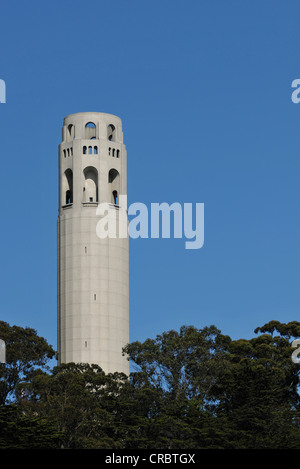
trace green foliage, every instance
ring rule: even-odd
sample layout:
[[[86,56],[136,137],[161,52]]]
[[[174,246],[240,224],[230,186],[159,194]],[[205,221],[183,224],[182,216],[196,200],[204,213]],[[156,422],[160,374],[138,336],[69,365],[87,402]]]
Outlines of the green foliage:
[[[277,321],[272,321],[255,330],[257,336],[249,340],[242,339],[234,340],[224,335],[214,326],[197,329],[191,326],[182,326],[179,331],[170,330],[142,343],[137,341],[127,345],[123,351],[129,356],[133,370],[129,378],[122,374],[105,374],[99,366],[70,363],[55,367],[49,372],[46,368],[46,362],[53,352],[44,339],[39,339],[34,331],[17,329],[1,324],[8,340],[11,336],[8,372],[2,373],[1,381],[14,397],[15,405],[0,405],[0,448],[53,447],[71,449],[91,449],[95,448],[126,449],[300,449],[299,408],[299,365],[292,362],[291,338],[300,336],[300,323],[281,324]],[[22,356],[15,348],[21,346],[25,352]]]
[[[0,338],[5,341],[6,347],[6,363],[0,365],[0,405],[13,401],[16,395],[18,384],[23,380],[31,380],[36,372],[47,369],[47,363],[49,359],[53,358],[55,352],[45,339],[38,336],[35,330],[28,328],[24,328],[17,326],[9,326],[7,322],[0,321]]]
[[[46,420],[35,416],[30,417],[25,414],[20,406],[16,405],[0,405],[0,449],[52,449],[59,448],[60,440],[61,436],[55,427]]]
[[[26,388],[27,399],[23,399],[23,405],[27,414],[33,415],[37,412],[41,417],[49,419],[63,435],[60,443],[63,448],[79,449],[86,448],[102,448],[119,447],[115,440],[114,415],[117,406],[112,406],[122,386],[125,377],[118,374],[111,376],[106,374],[96,365],[79,364],[69,363],[54,368],[51,375],[43,373],[35,376]]]

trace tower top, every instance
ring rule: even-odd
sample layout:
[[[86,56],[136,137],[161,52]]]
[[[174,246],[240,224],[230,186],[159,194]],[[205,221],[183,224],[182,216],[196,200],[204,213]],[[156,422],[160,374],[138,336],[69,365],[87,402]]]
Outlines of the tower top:
[[[109,113],[99,112],[80,112],[78,113],[73,113],[66,116],[65,115],[64,121],[64,125],[68,125],[71,121],[75,121],[80,122],[84,121],[87,119],[89,120],[93,118],[93,119],[98,120],[108,121],[112,119],[119,122],[119,124],[123,124],[121,118],[115,115]]]
[[[122,122],[121,118],[112,114],[100,112],[81,112],[68,115],[64,118],[63,125],[63,141],[67,141],[80,138],[86,139],[93,138],[106,138],[109,140],[118,141],[123,144]]]

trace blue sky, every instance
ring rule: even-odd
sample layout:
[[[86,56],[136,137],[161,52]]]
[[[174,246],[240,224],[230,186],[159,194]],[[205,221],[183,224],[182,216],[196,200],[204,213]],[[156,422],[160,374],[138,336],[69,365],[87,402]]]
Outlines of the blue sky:
[[[2,225],[0,232],[1,287],[0,304],[0,319],[10,323],[34,328],[56,348],[56,227],[58,195],[58,148],[64,116],[75,112],[96,111],[116,114],[123,119],[124,142],[128,153],[128,202],[205,203],[205,245],[197,251],[184,249],[184,239],[130,239],[130,340],[142,340],[168,330],[191,324],[199,328],[213,324],[233,338],[253,338],[255,328],[275,319],[284,322],[300,320],[299,269],[299,240],[300,106],[291,101],[291,82],[300,76],[300,53],[299,2],[263,1],[186,1],[142,0],[37,2],[6,1],[1,7],[1,43],[0,76],[7,84],[7,103],[0,105],[0,130]]]

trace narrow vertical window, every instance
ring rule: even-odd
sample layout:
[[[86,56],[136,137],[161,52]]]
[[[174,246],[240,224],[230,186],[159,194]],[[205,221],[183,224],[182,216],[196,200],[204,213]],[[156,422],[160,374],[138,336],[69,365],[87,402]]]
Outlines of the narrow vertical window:
[[[86,154],[87,152],[87,147],[85,146],[83,146],[83,154]]]
[[[72,203],[72,194],[70,190],[67,190],[66,193],[66,203],[67,205]]]
[[[112,194],[113,196],[113,201],[114,205],[118,205],[118,193],[115,189]]]

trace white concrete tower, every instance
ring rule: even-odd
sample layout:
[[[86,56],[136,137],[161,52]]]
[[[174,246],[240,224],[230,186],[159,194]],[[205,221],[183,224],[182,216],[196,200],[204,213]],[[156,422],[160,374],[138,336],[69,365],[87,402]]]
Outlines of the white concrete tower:
[[[58,364],[68,362],[98,364],[107,373],[117,371],[129,374],[129,366],[127,358],[122,356],[122,349],[129,341],[129,236],[121,237],[100,237],[96,226],[102,218],[97,211],[102,203],[108,203],[110,213],[116,217],[117,225],[120,217],[127,229],[127,200],[122,197],[127,195],[127,154],[123,141],[122,122],[120,118],[110,114],[94,112],[70,114],[64,120],[61,143],[59,147],[59,205],[58,228]],[[106,211],[101,220],[107,218]]]

